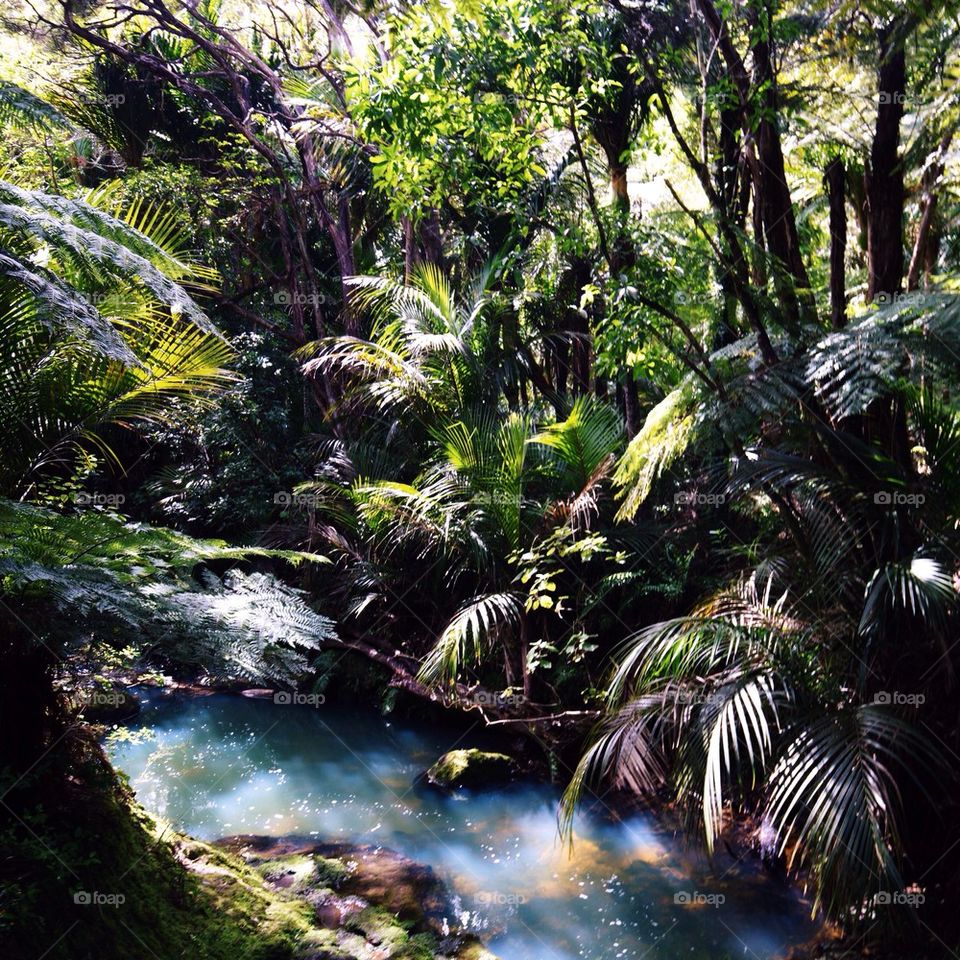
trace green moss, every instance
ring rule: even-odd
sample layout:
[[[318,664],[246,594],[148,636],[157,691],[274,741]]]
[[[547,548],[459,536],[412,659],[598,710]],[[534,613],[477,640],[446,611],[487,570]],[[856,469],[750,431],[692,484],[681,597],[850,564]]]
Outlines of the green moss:
[[[125,960],[134,955],[166,960],[188,955],[207,960],[285,960],[296,956],[300,943],[312,928],[313,914],[307,903],[281,898],[266,885],[261,876],[237,858],[208,845],[162,830],[129,796],[100,757],[91,756],[67,794],[61,797],[44,790],[24,791],[21,783],[16,791],[19,821],[0,831],[5,856],[18,865],[16,878],[0,875],[0,887],[14,882],[20,897],[2,891],[3,902],[23,905],[21,909],[4,913],[0,928],[5,960],[33,960],[46,949],[46,960]]]
[[[299,894],[309,890],[327,888],[336,889],[350,878],[350,870],[342,861],[311,854],[291,854],[255,863],[254,868],[271,886],[285,890],[293,894]]]
[[[366,940],[375,945],[390,949],[393,957],[393,951],[407,944],[410,938],[407,930],[393,914],[378,906],[370,906],[346,921],[346,929],[362,934]]]
[[[313,857],[319,882],[337,889],[351,877],[351,870],[340,860],[317,856]]]
[[[391,960],[432,960],[436,956],[435,952],[436,946],[434,938],[427,934],[419,934],[410,938],[408,942],[399,948],[397,952],[392,955]]]
[[[259,872],[245,864],[241,859],[220,849],[190,838],[183,843],[184,854],[191,862],[190,870],[200,882],[202,892],[217,915],[228,918],[231,925],[254,934],[257,938],[273,942],[278,952],[270,956],[284,957],[295,955],[304,938],[314,930],[314,911],[305,901],[282,895],[269,886]]]
[[[458,749],[445,754],[427,771],[427,779],[431,784],[446,789],[461,787],[476,788],[488,785],[499,784],[514,778],[517,772],[515,761],[505,754],[482,751],[478,749]]]
[[[488,950],[478,941],[473,940],[461,947],[456,954],[456,960],[497,960],[496,956]]]
[[[256,865],[255,871],[273,886],[282,888],[294,893],[316,886],[319,878],[317,866],[313,858],[307,855],[297,855],[264,862]]]
[[[338,931],[334,930],[315,928],[308,933],[300,943],[300,956],[313,956],[320,954],[326,960],[354,960],[353,955],[341,950],[338,940]]]

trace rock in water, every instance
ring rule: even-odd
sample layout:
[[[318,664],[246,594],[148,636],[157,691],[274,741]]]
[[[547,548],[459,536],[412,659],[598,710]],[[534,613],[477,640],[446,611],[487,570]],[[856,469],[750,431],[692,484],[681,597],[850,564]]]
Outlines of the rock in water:
[[[457,749],[444,754],[425,774],[426,782],[440,789],[449,790],[464,787],[470,789],[498,786],[516,779],[519,772],[517,763],[510,757],[501,753],[487,752],[476,749]]]

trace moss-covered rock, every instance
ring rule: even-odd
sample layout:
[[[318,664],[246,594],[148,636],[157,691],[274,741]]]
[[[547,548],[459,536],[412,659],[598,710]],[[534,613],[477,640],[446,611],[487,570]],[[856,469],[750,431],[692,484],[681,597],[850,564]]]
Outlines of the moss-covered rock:
[[[178,858],[198,877],[227,923],[251,923],[263,934],[264,960],[447,960],[498,960],[474,936],[464,933],[441,937],[439,917],[445,902],[441,885],[431,869],[391,851],[373,847],[342,844],[312,845],[305,849],[301,840],[286,838],[234,838],[212,845],[180,836],[175,842]],[[252,847],[259,846],[263,857]]]
[[[34,960],[43,951],[47,960],[129,960],[130,956],[172,960],[188,955],[209,960],[292,960],[315,923],[310,905],[275,894],[258,874],[237,857],[163,828],[140,808],[107,763],[95,741],[80,736],[71,740],[69,758],[54,749],[29,776],[11,784],[0,782],[0,788],[17,817],[0,818],[0,845],[5,853],[0,869],[0,941],[4,960]],[[69,759],[70,780],[60,777],[57,765]]]
[[[93,737],[82,734],[60,740],[28,775],[15,778],[0,770],[0,792],[16,817],[0,818],[0,903],[0,938],[3,960],[34,960],[41,951],[47,960],[127,960],[131,957],[177,960],[187,956],[205,960],[460,960],[459,948],[448,949],[445,916],[452,916],[442,885],[431,869],[380,847],[317,843],[311,838],[239,838],[215,845],[176,833],[147,814],[111,767]]]
[[[221,839],[216,845],[229,855],[238,858],[281,897],[293,897],[313,907],[314,921],[321,929],[304,937],[297,960],[497,960],[473,935],[460,931],[449,934],[447,917],[453,914],[442,884],[431,868],[382,847],[341,843],[318,844],[311,838],[243,835]]]
[[[252,835],[241,835],[217,841],[218,846],[237,854],[258,871],[265,871],[277,886],[290,886],[310,875],[303,858],[309,858],[317,872],[313,879],[300,889],[301,894],[332,912],[331,904],[343,913],[349,912],[349,906],[328,897],[322,899],[317,895],[327,887],[327,893],[335,891],[340,898],[354,897],[381,906],[415,930],[440,932],[445,917],[451,913],[443,884],[430,867],[383,847],[342,843],[317,843],[313,838],[290,836],[282,838]]]
[[[351,875],[351,871],[345,863],[336,859],[306,853],[282,856],[276,859],[256,862],[256,869],[274,888],[287,889],[294,893],[301,893],[319,888],[338,889]]]
[[[492,953],[478,940],[472,937],[467,937],[462,940],[453,956],[454,960],[497,960],[497,957]]]
[[[339,844],[303,849],[301,844],[263,837],[262,855],[242,856],[228,845],[210,844],[169,831],[144,812],[114,775],[96,745],[90,744],[91,760],[60,805],[49,796],[34,810],[25,803],[18,806],[20,821],[0,825],[0,838],[12,876],[0,866],[0,897],[11,908],[0,914],[0,934],[4,960],[36,960],[38,943],[47,951],[47,960],[127,960],[131,957],[177,960],[187,956],[211,960],[460,960],[460,953],[446,947],[435,920],[445,908],[441,885],[430,869],[391,852]],[[7,794],[19,801],[22,783]],[[90,837],[97,837],[96,853],[91,855]]]
[[[426,783],[443,790],[451,790],[463,787],[474,790],[501,785],[515,779],[520,771],[513,758],[501,753],[488,752],[473,748],[453,750],[443,755],[425,774]]]

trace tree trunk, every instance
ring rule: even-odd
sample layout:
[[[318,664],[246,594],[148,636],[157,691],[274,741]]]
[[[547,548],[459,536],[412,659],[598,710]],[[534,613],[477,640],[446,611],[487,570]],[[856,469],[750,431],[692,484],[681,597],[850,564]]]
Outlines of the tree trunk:
[[[815,306],[801,254],[791,196],[786,180],[779,130],[776,124],[777,94],[769,41],[772,19],[768,4],[764,4],[762,24],[756,8],[752,8],[755,44],[752,50],[754,61],[753,84],[741,56],[735,47],[726,23],[713,0],[694,0],[726,65],[727,74],[739,98],[740,121],[747,153],[754,149],[756,163],[752,171],[764,226],[763,232],[770,255],[780,262],[776,280],[786,325],[796,328],[800,319],[816,320]],[[776,362],[777,357],[765,329],[757,303],[750,290],[740,285],[738,296],[758,336],[765,362]],[[754,85],[759,84],[763,94],[759,118],[755,114]],[[739,246],[734,230],[725,229],[731,250]],[[711,184],[704,184],[709,196],[716,193]],[[688,153],[696,169],[698,162]]]
[[[808,277],[803,260],[790,190],[787,182],[779,128],[777,122],[779,107],[776,80],[769,37],[772,32],[772,16],[766,4],[763,11],[764,23],[755,23],[757,39],[752,49],[754,89],[761,91],[761,103],[756,138],[759,179],[759,197],[767,249],[775,259],[774,282],[788,326],[798,329],[800,322],[815,320],[815,311]],[[746,117],[748,124],[755,118]]]
[[[870,167],[866,177],[868,220],[868,301],[872,302],[882,295],[891,299],[901,290],[904,274],[904,245],[903,214],[905,199],[904,176],[899,154],[901,121],[904,113],[906,81],[906,56],[899,22],[895,22],[879,33],[880,63],[878,72],[879,100],[874,138],[871,150]]]
[[[630,209],[630,201],[628,189],[627,166],[618,160],[610,165],[610,176],[611,190],[614,206],[625,212]]]
[[[519,642],[518,656],[523,695],[526,700],[531,700],[531,677],[527,662],[528,650],[528,625],[526,616],[521,615],[520,621]]]
[[[866,191],[866,174],[858,170],[848,170],[846,183],[847,195],[854,213],[857,226],[857,247],[862,254],[866,255],[868,250],[868,235],[869,231],[867,198]]]
[[[918,288],[921,268],[928,279],[935,266],[939,248],[939,231],[937,227],[937,217],[938,197],[936,189],[945,168],[943,159],[953,139],[952,129],[944,137],[939,146],[936,156],[931,159],[924,171],[922,180],[923,194],[921,205],[921,218],[907,276],[907,289],[912,291]]]
[[[839,157],[835,157],[826,165],[824,178],[829,201],[831,318],[834,329],[841,329],[846,322],[845,261],[847,237],[847,221],[845,199],[846,170],[843,162]]]
[[[6,690],[0,700],[0,727],[5,733],[0,739],[0,770],[6,769],[17,778],[25,776],[52,748],[65,729],[65,717],[62,700],[54,689],[52,675],[55,656],[43,643],[26,634],[11,614],[3,619],[5,634],[0,650],[0,666],[7,681]]]
[[[423,251],[423,260],[427,263],[443,268],[443,246],[439,212],[435,207],[426,218],[420,223],[420,238]]]
[[[624,376],[622,389],[623,395],[623,404],[625,428],[628,439],[632,439],[639,431],[640,421],[639,401],[636,380],[632,372],[628,371]]]
[[[402,217],[402,225],[404,240],[404,282],[409,283],[412,275],[413,269],[417,261],[416,241],[415,232],[412,220],[408,217]]]

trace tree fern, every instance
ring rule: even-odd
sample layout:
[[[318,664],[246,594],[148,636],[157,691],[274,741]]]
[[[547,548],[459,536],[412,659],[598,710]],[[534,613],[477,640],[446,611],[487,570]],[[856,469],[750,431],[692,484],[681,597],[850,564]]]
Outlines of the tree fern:
[[[305,673],[308,653],[337,638],[332,623],[306,605],[303,595],[266,574],[248,574],[234,568],[221,578],[212,574],[206,564],[254,560],[258,556],[284,559],[292,563],[321,562],[323,558],[301,553],[234,547],[215,541],[201,541],[173,531],[125,522],[119,517],[93,510],[74,515],[0,499],[0,578],[7,603],[24,622],[35,625],[28,638],[34,642],[56,643],[63,651],[88,643],[92,634],[125,644],[137,644],[144,653],[160,654],[222,674],[294,682]]]
[[[54,106],[22,87],[6,80],[0,80],[0,125],[48,131],[69,128],[70,123]]]
[[[232,379],[226,369],[233,353],[180,284],[163,273],[198,284],[213,276],[190,260],[166,219],[154,209],[140,206],[126,217],[135,227],[90,205],[0,184],[0,223],[0,303],[0,403],[4,412],[0,431],[8,454],[0,470],[0,483],[6,491],[18,490],[45,469],[71,460],[85,450],[115,460],[101,430],[102,426],[169,419],[174,398],[199,403]],[[161,243],[154,242],[143,230],[158,229]],[[43,253],[47,266],[37,265]]]

